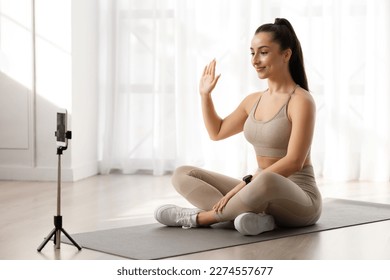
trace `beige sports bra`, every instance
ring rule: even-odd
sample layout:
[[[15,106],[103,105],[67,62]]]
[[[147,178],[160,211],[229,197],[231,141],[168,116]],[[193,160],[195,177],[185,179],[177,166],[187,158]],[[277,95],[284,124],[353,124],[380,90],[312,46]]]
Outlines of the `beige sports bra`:
[[[261,98],[261,96],[258,101],[253,107],[244,125],[244,133],[245,137],[254,147],[257,156],[271,157],[278,158],[284,157],[287,153],[287,149],[292,128],[292,124],[288,117],[287,110],[288,104],[294,91],[290,96],[288,100],[276,114],[274,117],[266,121],[259,121],[255,119],[255,113]]]

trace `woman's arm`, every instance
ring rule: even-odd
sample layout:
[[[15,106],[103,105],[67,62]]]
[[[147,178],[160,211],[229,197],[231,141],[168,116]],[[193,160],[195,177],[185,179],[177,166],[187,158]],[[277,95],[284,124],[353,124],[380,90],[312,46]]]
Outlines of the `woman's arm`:
[[[286,156],[282,158],[264,170],[274,172],[287,177],[296,172],[302,169],[309,153],[314,132],[316,110],[314,100],[308,92],[303,90],[298,94],[296,93],[289,103],[289,114],[292,124],[292,129],[290,137]]]
[[[240,132],[243,130],[243,126],[248,115],[247,108],[248,103],[247,98],[242,102],[240,104],[230,115],[223,119],[219,117],[215,109],[211,94],[217,83],[220,76],[221,75],[215,76],[215,70],[216,62],[214,59],[210,64],[205,67],[201,79],[199,89],[201,97],[202,112],[205,126],[211,139],[216,141],[224,139]]]

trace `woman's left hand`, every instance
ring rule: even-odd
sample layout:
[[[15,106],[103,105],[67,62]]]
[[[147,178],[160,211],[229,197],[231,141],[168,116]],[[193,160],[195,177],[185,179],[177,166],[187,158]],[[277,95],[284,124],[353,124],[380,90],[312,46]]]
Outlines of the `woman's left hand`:
[[[231,198],[233,196],[225,195],[222,199],[213,206],[213,210],[216,212],[221,212]]]

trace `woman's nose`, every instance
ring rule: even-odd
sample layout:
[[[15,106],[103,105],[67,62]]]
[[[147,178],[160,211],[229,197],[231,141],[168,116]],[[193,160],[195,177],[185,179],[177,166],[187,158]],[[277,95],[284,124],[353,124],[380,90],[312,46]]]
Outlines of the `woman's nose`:
[[[252,60],[252,64],[255,66],[257,66],[261,63],[260,62],[257,56],[253,56]]]
[[[256,53],[252,55],[252,63],[253,65],[257,65],[260,64],[260,60],[258,55]]]

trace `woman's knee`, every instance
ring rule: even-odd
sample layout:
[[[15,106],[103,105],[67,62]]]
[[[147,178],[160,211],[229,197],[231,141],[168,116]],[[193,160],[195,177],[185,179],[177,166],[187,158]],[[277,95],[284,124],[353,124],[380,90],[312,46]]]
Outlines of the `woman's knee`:
[[[172,179],[177,178],[175,177],[179,177],[183,175],[187,175],[190,171],[190,170],[194,168],[195,167],[189,166],[181,166],[177,167],[173,173]]]
[[[188,185],[188,176],[191,172],[191,171],[195,169],[195,167],[191,166],[181,166],[177,168],[176,168],[171,178],[172,184],[176,190],[180,193],[183,193],[183,189]]]
[[[261,191],[263,195],[275,190],[275,186],[279,184],[282,176],[276,173],[267,171],[264,171],[261,173],[252,181],[254,186]]]
[[[251,183],[240,191],[240,196],[243,202],[248,205],[254,208],[262,208],[260,209],[266,208],[269,202],[280,195],[277,193],[281,190],[276,186],[280,185],[280,178],[278,174],[271,172],[266,171],[261,173],[253,179]]]

